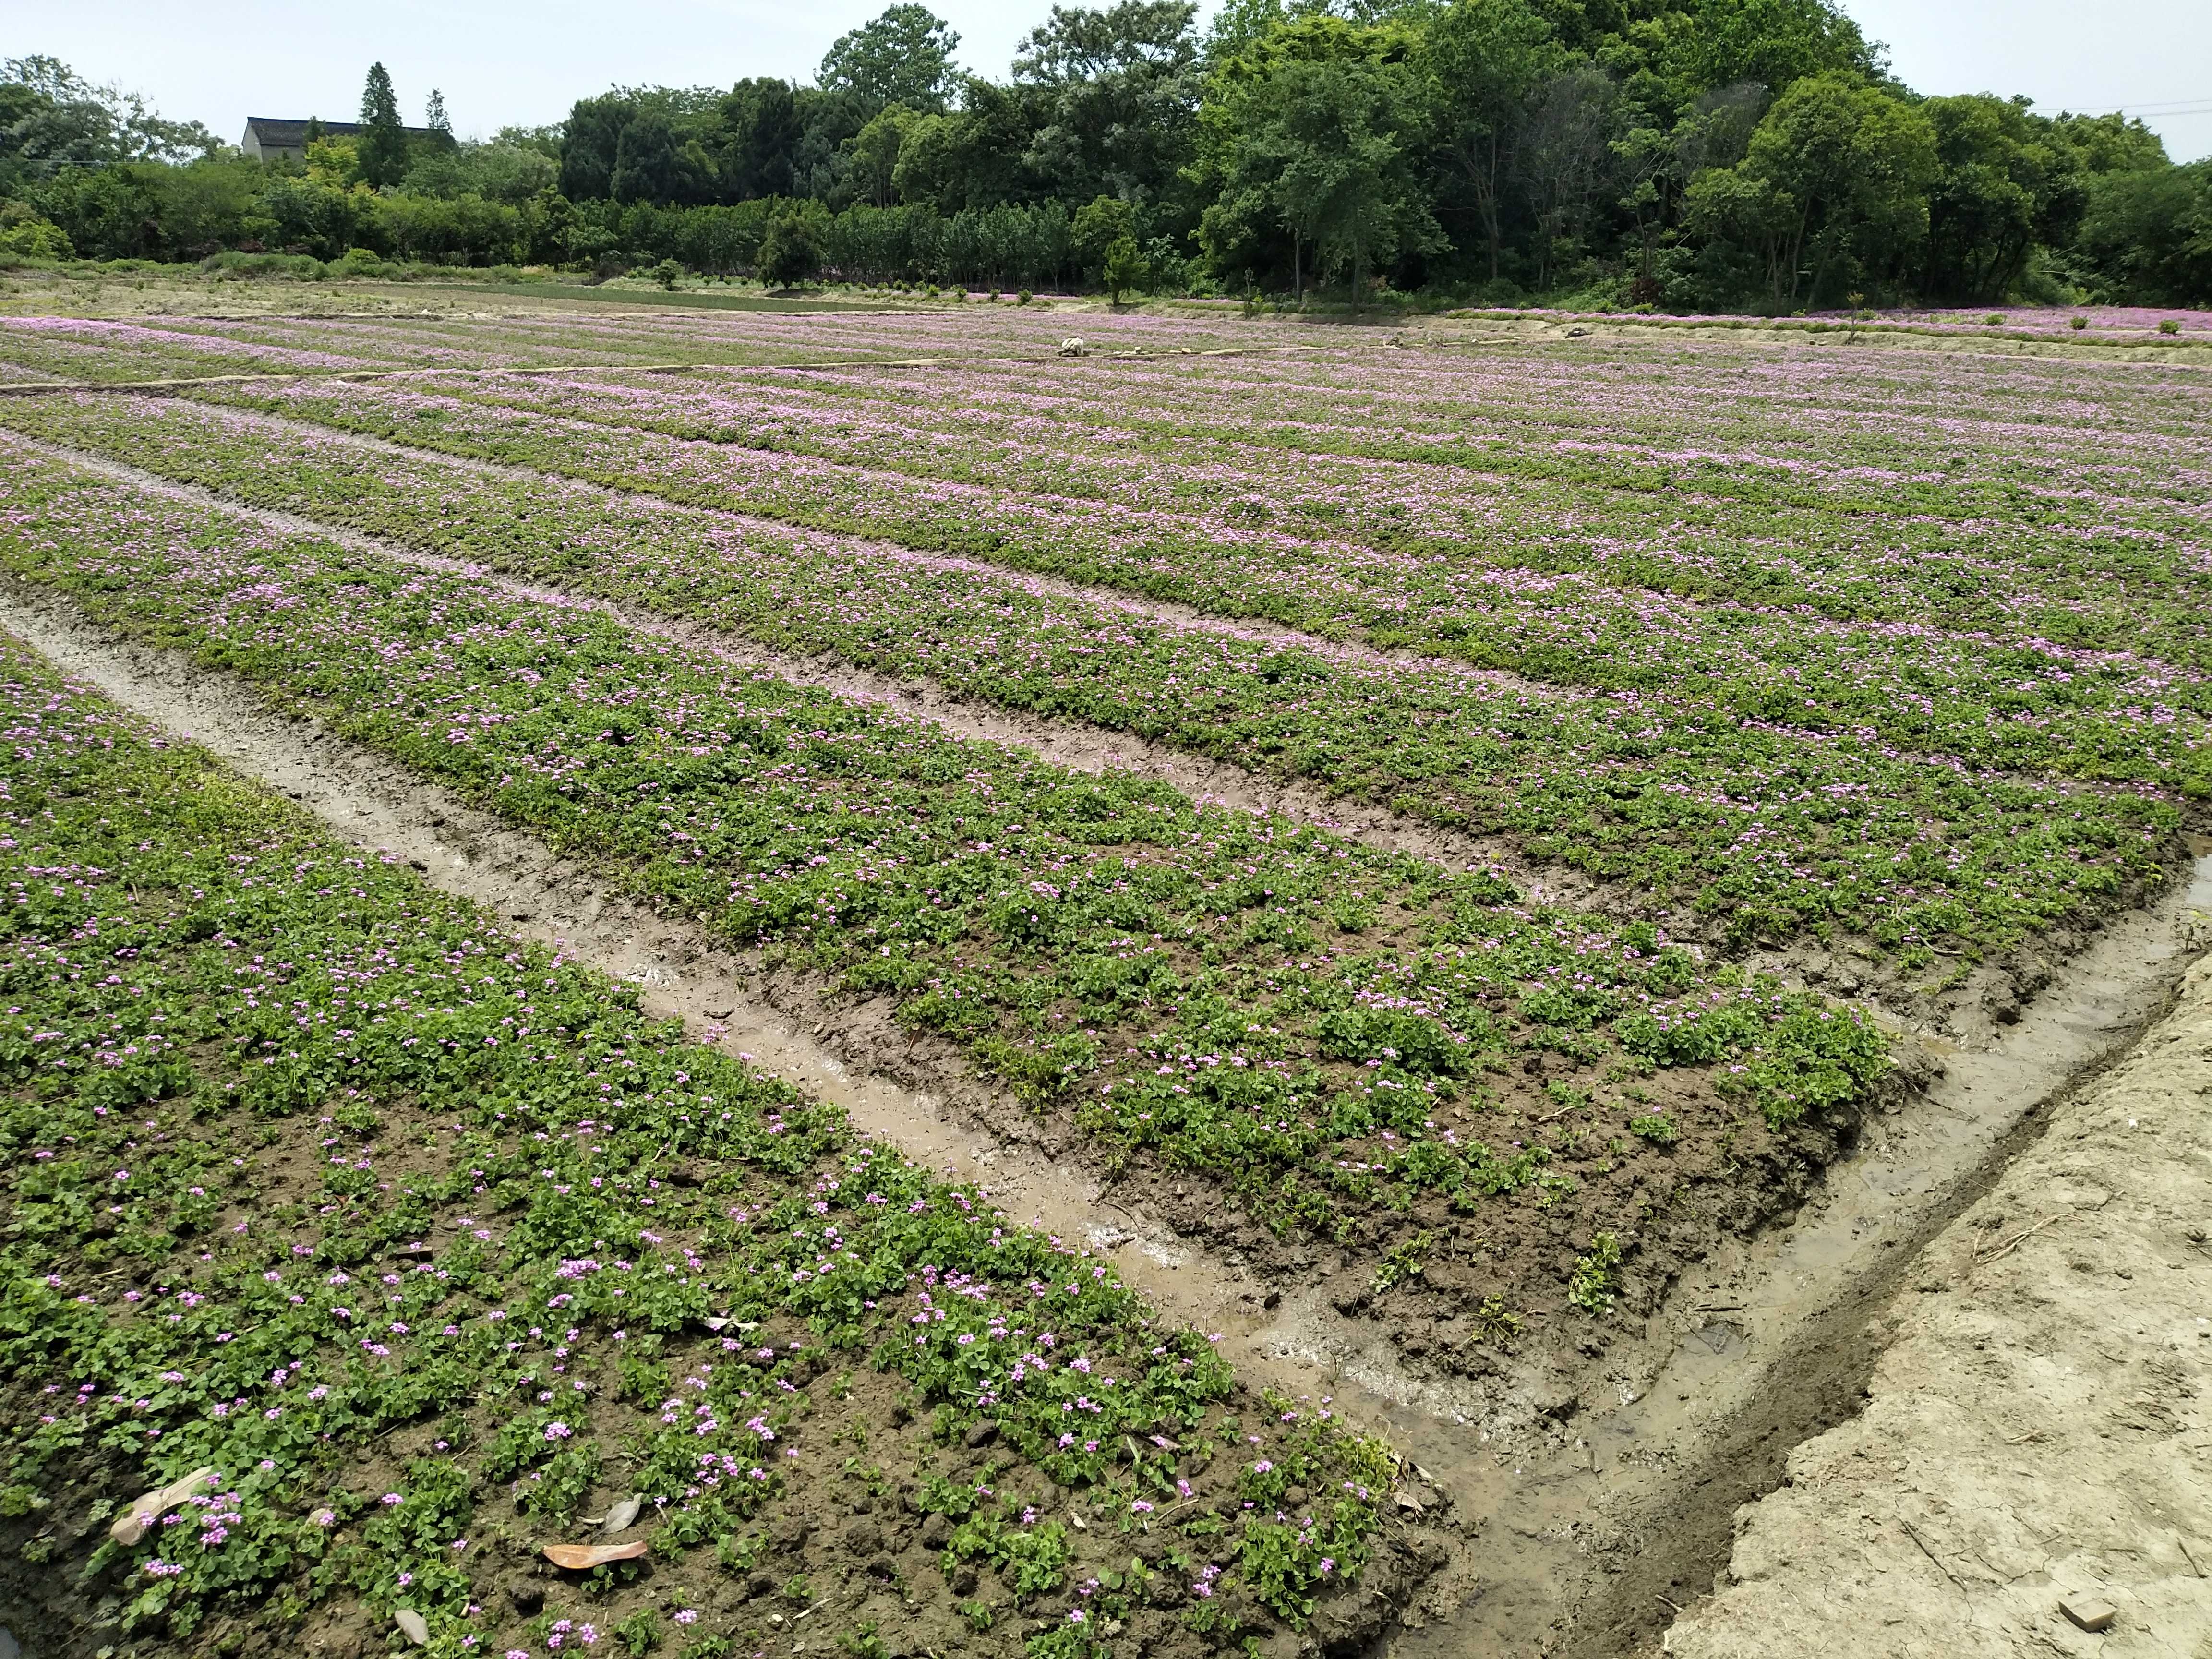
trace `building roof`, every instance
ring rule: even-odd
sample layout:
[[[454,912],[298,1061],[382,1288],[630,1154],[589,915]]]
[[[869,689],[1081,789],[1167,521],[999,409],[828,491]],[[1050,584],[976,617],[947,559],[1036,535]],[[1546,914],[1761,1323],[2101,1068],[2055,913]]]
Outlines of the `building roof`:
[[[266,148],[304,148],[309,118],[249,117],[246,134],[259,146]],[[365,130],[361,123],[324,119],[319,123],[323,137],[354,137]],[[406,126],[403,130],[410,139],[430,137],[432,129]]]

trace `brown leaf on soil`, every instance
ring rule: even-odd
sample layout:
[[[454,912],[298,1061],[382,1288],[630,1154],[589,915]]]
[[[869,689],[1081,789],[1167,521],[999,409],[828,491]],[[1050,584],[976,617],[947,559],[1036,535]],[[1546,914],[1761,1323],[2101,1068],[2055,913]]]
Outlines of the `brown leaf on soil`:
[[[111,1525],[110,1534],[114,1540],[127,1547],[136,1545],[163,1511],[199,1490],[216,1478],[216,1469],[204,1466],[167,1486],[141,1496]]]
[[[645,1554],[648,1547],[642,1540],[618,1545],[583,1546],[580,1545],[548,1545],[541,1553],[557,1566],[571,1570],[586,1570],[614,1562],[638,1558]]]

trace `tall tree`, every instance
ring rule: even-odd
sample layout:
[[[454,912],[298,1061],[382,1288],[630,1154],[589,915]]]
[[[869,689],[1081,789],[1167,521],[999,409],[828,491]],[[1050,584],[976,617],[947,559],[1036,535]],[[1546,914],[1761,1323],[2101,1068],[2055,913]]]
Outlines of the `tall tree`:
[[[1303,287],[1304,251],[1314,250],[1316,272],[1345,274],[1358,300],[1374,267],[1432,249],[1442,242],[1425,192],[1413,172],[1410,142],[1425,123],[1419,80],[1406,63],[1408,40],[1390,27],[1362,28],[1327,15],[1312,15],[1273,27],[1254,46],[1216,69],[1201,118],[1208,151],[1196,173],[1218,190],[1201,219],[1200,236],[1218,270],[1233,260],[1256,226],[1270,219],[1291,237],[1293,288]]]
[[[1591,205],[1620,159],[1608,141],[1614,83],[1596,66],[1583,62],[1549,76],[1535,93],[1516,154],[1516,171],[1527,191],[1534,219],[1538,287],[1548,286],[1559,252],[1571,248],[1583,228]]]
[[[634,102],[619,93],[611,93],[594,98],[577,100],[572,106],[560,153],[559,192],[572,201],[605,199],[610,196],[623,131],[636,112]]]
[[[2060,246],[2071,239],[2084,208],[2083,173],[2074,150],[2052,137],[2051,122],[2033,116],[2024,103],[1972,94],[1927,100],[1920,107],[1934,125],[1939,170],[1929,192],[1926,252],[1917,287],[1925,297],[1960,303],[2000,302],[2022,276],[2036,242]]]
[[[1033,96],[1037,125],[1024,160],[1035,176],[1048,179],[1063,200],[1079,200],[1102,192],[1151,202],[1168,192],[1191,154],[1200,82],[1194,24],[1197,7],[1188,0],[1121,0],[1101,10],[1054,5],[1048,21],[1024,39],[1012,64],[1016,87]]]
[[[441,90],[433,88],[426,101],[424,125],[428,131],[448,142],[453,138],[452,125]]]
[[[727,200],[742,200],[794,194],[793,161],[803,132],[793,88],[782,80],[766,77],[739,82],[723,100],[720,106],[722,190]]]
[[[1802,77],[1783,94],[1753,131],[1744,160],[1732,168],[1708,168],[1692,180],[1686,198],[1692,227],[1710,236],[1738,238],[1759,250],[1765,268],[1770,301],[1778,310],[1812,302],[1842,283],[1831,280],[1898,266],[1916,254],[1927,222],[1927,190],[1938,173],[1935,131],[1926,116],[1892,93],[1838,71]]]
[[[1455,0],[1431,20],[1425,33],[1419,66],[1434,86],[1440,153],[1446,172],[1464,193],[1480,226],[1492,281],[1500,275],[1506,194],[1514,176],[1516,145],[1525,131],[1527,108],[1539,84],[1564,67],[1565,52],[1553,38],[1551,24],[1526,0]]]
[[[616,201],[662,203],[672,200],[678,192],[678,143],[670,120],[658,110],[640,110],[621,131],[609,192]]]
[[[898,198],[897,174],[901,152],[914,125],[924,118],[902,104],[892,103],[877,113],[845,146],[852,162],[851,180],[860,198],[878,207],[889,207]]]
[[[913,0],[902,0],[868,23],[837,39],[821,64],[818,80],[825,89],[848,89],[873,108],[897,101],[915,109],[943,109],[958,81],[951,58],[960,39],[946,22]]]
[[[2109,298],[2127,297],[2153,304],[2202,307],[2212,305],[2212,158],[2179,166],[2118,168],[2094,178],[2079,244]]]
[[[359,117],[364,130],[357,141],[356,155],[362,179],[376,189],[396,185],[407,172],[409,161],[407,136],[401,121],[396,96],[391,78],[380,62],[374,63],[367,76]]]
[[[222,142],[199,123],[169,121],[150,108],[141,95],[112,85],[94,86],[56,58],[34,55],[0,62],[0,184],[10,174],[46,177],[70,167],[100,167],[134,161],[178,162],[219,152]]]

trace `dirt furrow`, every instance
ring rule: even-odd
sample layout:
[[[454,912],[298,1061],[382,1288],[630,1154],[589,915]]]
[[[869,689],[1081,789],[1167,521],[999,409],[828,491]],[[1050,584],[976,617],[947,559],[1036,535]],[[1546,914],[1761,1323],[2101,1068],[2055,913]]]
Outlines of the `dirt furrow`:
[[[1818,1650],[1884,1659],[1936,1652],[1961,1659],[2019,1659],[2078,1652],[2136,1659],[2212,1653],[2212,1483],[2202,1468],[2212,1416],[2203,1387],[2212,1353],[2212,1253],[2204,1243],[2212,1188],[2212,957],[2193,968],[2176,1007],[2118,1066],[2049,1115],[2045,1132],[1929,1248],[1881,1323],[1890,1340],[1871,1377],[1863,1414],[1790,1453],[1788,1483],[1738,1516],[1726,1577],[1668,1633],[1664,1651],[1682,1659],[1734,1659]],[[2112,1610],[2112,1629],[2097,1638],[2075,1626],[2065,1609],[2097,1602]],[[2212,947],[2212,916],[2198,941]]]

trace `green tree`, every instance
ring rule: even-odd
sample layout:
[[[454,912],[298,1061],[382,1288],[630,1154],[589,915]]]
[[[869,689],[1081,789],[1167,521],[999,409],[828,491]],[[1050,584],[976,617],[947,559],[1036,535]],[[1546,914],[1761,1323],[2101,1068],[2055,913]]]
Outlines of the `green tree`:
[[[1150,280],[1150,271],[1133,235],[1123,235],[1114,241],[1105,252],[1101,278],[1112,304],[1119,305],[1123,291],[1146,287]]]
[[[665,115],[654,109],[639,110],[620,131],[608,192],[617,202],[665,204],[674,200],[684,192],[684,171],[674,128]]]
[[[43,179],[71,167],[106,167],[132,161],[179,163],[196,156],[213,156],[224,148],[217,138],[199,123],[168,121],[150,108],[141,96],[112,85],[94,87],[56,58],[34,55],[0,62],[0,189],[22,178]]]
[[[1218,69],[1200,118],[1209,152],[1202,175],[1219,185],[1217,198],[1201,217],[1200,237],[1218,270],[1234,258],[1233,245],[1270,218],[1291,237],[1292,289],[1303,294],[1305,248],[1314,249],[1316,274],[1346,276],[1358,303],[1374,268],[1442,244],[1429,202],[1412,165],[1411,140],[1425,122],[1420,82],[1406,61],[1410,40],[1394,27],[1358,27],[1331,16],[1313,15],[1277,27],[1246,53]]]
[[[2073,152],[2085,173],[2099,175],[2118,172],[2163,170],[2171,164],[2162,142],[2142,120],[2114,113],[2091,116],[2062,113],[2051,125],[2051,137]]]
[[[804,211],[782,214],[771,223],[761,244],[757,258],[758,268],[764,282],[773,286],[793,288],[810,280],[820,271],[823,258],[820,237],[811,218]]]
[[[1747,81],[1785,90],[1802,77],[1831,73],[1864,82],[1881,70],[1881,53],[1833,0],[1698,0],[1684,9],[1688,27],[1674,36],[1673,49],[1686,102],[1702,92]]]
[[[793,179],[796,153],[804,135],[793,88],[782,80],[766,77],[739,82],[722,100],[720,111],[720,171],[723,198],[732,202],[796,193]]]
[[[1564,52],[1553,38],[1551,24],[1524,0],[1456,0],[1429,21],[1418,65],[1434,89],[1438,155],[1447,175],[1462,193],[1480,224],[1492,280],[1500,276],[1506,193],[1516,172],[1516,147],[1526,128],[1528,106],[1540,84],[1564,67]]]
[[[2125,168],[2093,179],[2078,242],[2106,299],[2174,306],[2212,307],[2212,158],[2178,167]]]
[[[1595,65],[1573,64],[1544,81],[1530,106],[1515,156],[1516,175],[1525,190],[1534,221],[1536,276],[1539,289],[1549,286],[1557,260],[1577,248],[1594,204],[1621,159],[1607,139],[1613,123],[1613,82]]]
[[[572,201],[609,199],[622,132],[635,112],[631,100],[617,94],[577,100],[571,107],[560,156],[559,193]]]
[[[1194,25],[1197,8],[1188,0],[1122,0],[1098,10],[1054,5],[1048,21],[1024,38],[1013,64],[1015,88],[1029,98],[1034,128],[1023,155],[1028,172],[1066,201],[1082,201],[1103,193],[1151,204],[1170,193],[1192,155],[1201,82]]]
[[[891,103],[878,112],[843,147],[850,159],[848,179],[859,198],[879,208],[891,205],[900,195],[899,168],[902,151],[915,125],[924,118],[943,120],[942,117],[922,118],[902,103]]]
[[[1764,266],[1768,302],[1781,311],[1867,276],[1893,274],[1917,252],[1927,223],[1926,191],[1939,173],[1934,127],[1926,116],[1891,93],[1840,72],[1804,76],[1784,93],[1753,131],[1744,161],[1731,168],[1708,168],[1690,181],[1685,205],[1692,228],[1707,235],[1737,239],[1756,251]]]
[[[409,169],[408,138],[399,116],[398,102],[391,78],[380,61],[372,64],[366,78],[360,113],[363,131],[358,135],[356,149],[362,178],[374,188],[381,189],[398,184]]]
[[[1102,193],[1078,210],[1072,223],[1072,247],[1087,273],[1095,273],[1103,283],[1110,250],[1121,242],[1128,241],[1133,249],[1137,227],[1134,210],[1127,201]]]
[[[896,101],[915,109],[944,109],[957,80],[951,59],[960,37],[922,4],[905,1],[890,6],[870,22],[837,39],[821,64],[818,77],[823,88],[850,90],[872,110]]]
[[[2035,245],[2062,246],[2071,240],[2084,206],[2081,169],[2075,151],[2052,137],[2050,122],[2030,114],[2025,103],[1979,94],[1930,99],[1919,106],[1935,126],[1938,172],[1929,194],[1928,233],[1918,287],[1928,299],[1964,304],[2000,302],[2023,276]]]

